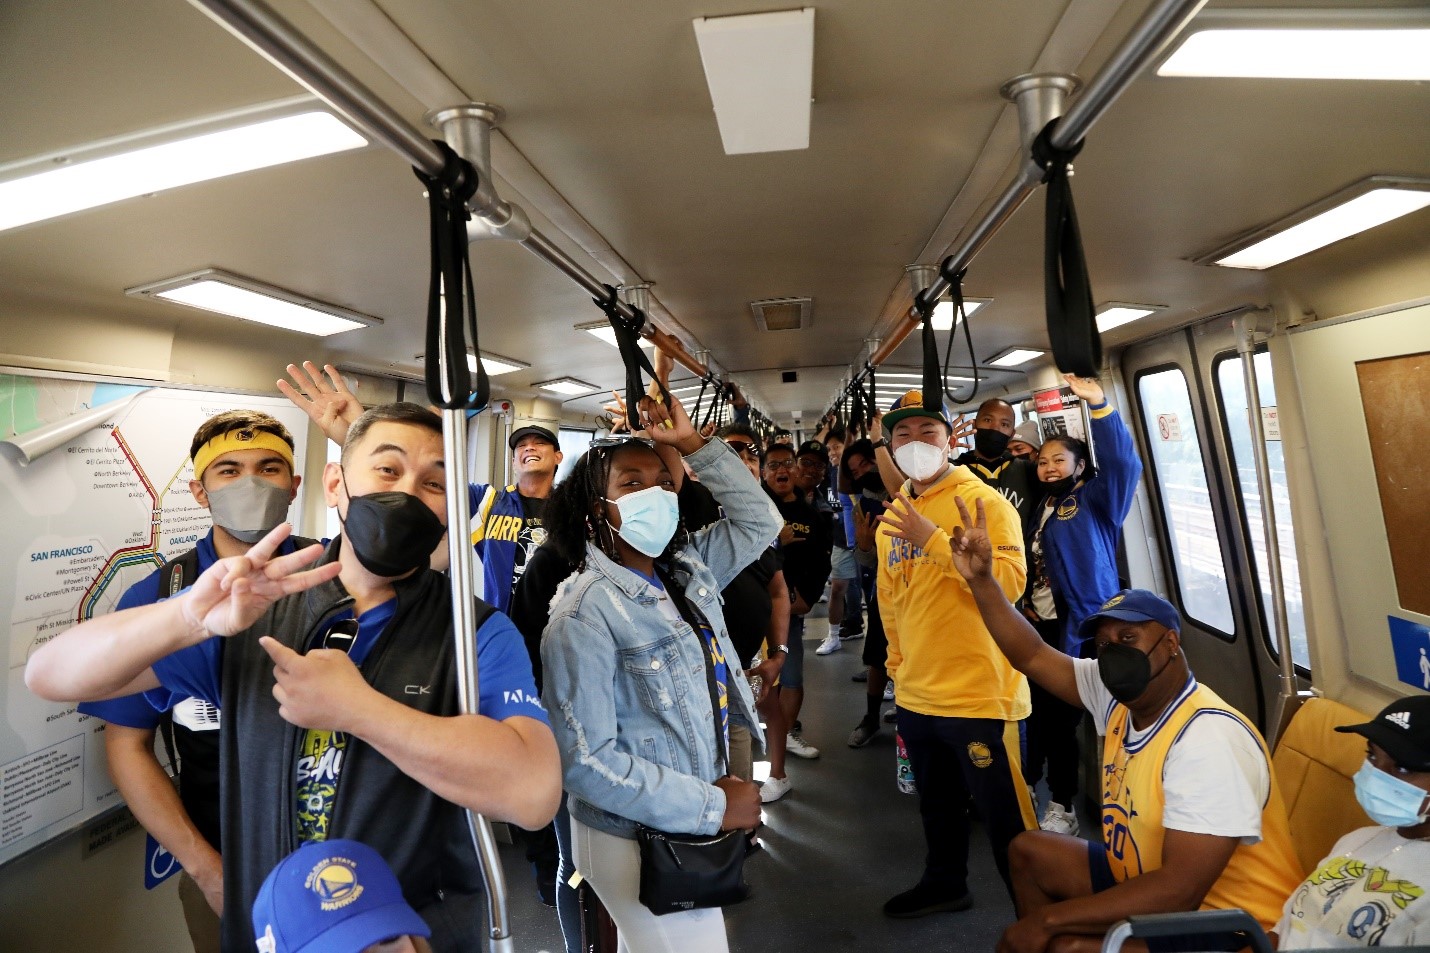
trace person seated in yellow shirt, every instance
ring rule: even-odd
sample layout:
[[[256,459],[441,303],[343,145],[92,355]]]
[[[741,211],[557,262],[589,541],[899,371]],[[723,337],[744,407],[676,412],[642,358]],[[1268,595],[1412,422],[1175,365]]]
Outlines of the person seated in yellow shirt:
[[[1105,740],[1101,776],[1102,840],[1090,843],[1068,835],[1029,830],[1015,838],[1009,850],[1018,920],[1005,931],[997,949],[1011,953],[1100,949],[1102,935],[1114,923],[1132,915],[1240,907],[1269,930],[1301,875],[1266,744],[1253,725],[1194,678],[1181,647],[1181,620],[1173,605],[1147,590],[1123,590],[1084,622],[1078,635],[1094,639],[1096,659],[1074,659],[1047,644],[1010,603],[990,572],[994,558],[981,502],[974,520],[958,500],[964,526],[953,530],[952,562],[969,585],[988,630],[1013,667],[1057,697],[1088,709]],[[1205,939],[1149,939],[1150,950],[1210,949]]]

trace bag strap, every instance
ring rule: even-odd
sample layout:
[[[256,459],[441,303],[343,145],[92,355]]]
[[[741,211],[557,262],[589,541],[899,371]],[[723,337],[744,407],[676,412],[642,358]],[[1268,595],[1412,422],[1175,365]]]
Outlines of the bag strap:
[[[715,680],[715,665],[710,642],[702,633],[702,627],[710,630],[712,640],[715,636],[713,628],[697,607],[690,603],[685,594],[670,572],[657,568],[657,572],[682,619],[690,626],[701,643],[705,667],[707,686],[711,700],[716,740],[716,749],[720,758],[720,765],[725,772],[729,772],[729,755],[724,727],[721,721],[718,687]],[[729,690],[727,682],[727,696]]]

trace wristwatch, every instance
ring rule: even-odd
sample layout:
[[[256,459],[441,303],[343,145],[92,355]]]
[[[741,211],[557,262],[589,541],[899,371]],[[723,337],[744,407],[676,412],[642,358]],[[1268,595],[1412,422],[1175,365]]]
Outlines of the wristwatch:
[[[875,449],[882,448],[891,451],[891,445],[888,437],[883,435],[879,440],[874,442]]]
[[[787,654],[790,652],[789,646],[786,644],[780,644],[773,647],[773,651],[778,651]]]

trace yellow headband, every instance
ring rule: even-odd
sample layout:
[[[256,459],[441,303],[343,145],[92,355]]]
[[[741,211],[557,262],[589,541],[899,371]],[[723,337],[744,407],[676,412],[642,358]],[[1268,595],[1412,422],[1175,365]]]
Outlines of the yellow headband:
[[[281,437],[266,431],[245,428],[226,432],[214,437],[199,448],[193,457],[195,479],[200,479],[209,465],[222,454],[234,451],[262,449],[277,453],[288,463],[291,472],[294,467],[293,449]]]

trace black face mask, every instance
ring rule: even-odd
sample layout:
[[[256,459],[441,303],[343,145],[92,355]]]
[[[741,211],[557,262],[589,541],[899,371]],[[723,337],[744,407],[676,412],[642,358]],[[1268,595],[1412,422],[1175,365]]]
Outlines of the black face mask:
[[[1066,495],[1081,478],[1081,472],[1075,472],[1074,474],[1054,481],[1045,481],[1041,483],[1042,490],[1047,497],[1060,498]]]
[[[1151,672],[1150,655],[1166,637],[1166,631],[1147,653],[1130,646],[1112,642],[1103,645],[1096,653],[1100,679],[1117,702],[1127,705],[1143,694],[1153,679],[1162,673],[1171,662],[1171,655],[1156,673]]]
[[[1003,455],[1011,439],[1009,435],[997,430],[989,428],[979,428],[974,430],[974,446],[977,454],[986,459],[995,459]]]
[[[427,505],[412,495],[398,491],[383,491],[349,498],[348,516],[342,520],[344,533],[360,563],[375,575],[386,578],[398,577],[427,564],[434,549],[446,531],[446,527]]]
[[[876,469],[854,480],[856,489],[862,493],[866,491],[877,494],[884,490],[884,486],[882,478]]]

